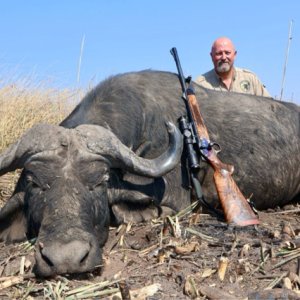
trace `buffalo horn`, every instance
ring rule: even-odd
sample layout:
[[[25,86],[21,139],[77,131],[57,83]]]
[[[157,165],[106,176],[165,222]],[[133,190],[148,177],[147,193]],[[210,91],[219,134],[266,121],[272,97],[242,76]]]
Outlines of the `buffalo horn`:
[[[135,174],[150,177],[160,177],[173,169],[179,162],[181,157],[183,146],[182,136],[178,128],[172,122],[166,122],[166,125],[169,137],[169,145],[166,151],[156,158],[152,159],[146,159],[138,156],[130,149],[126,146],[110,131],[98,126],[88,125],[84,125],[77,127],[93,126],[96,131],[90,137],[87,144],[88,148],[94,152],[108,159],[110,162],[113,168],[120,168]],[[79,131],[86,131],[83,128]]]
[[[47,124],[37,124],[30,129],[26,131],[20,139],[9,147],[2,153],[0,155],[0,176],[8,172],[13,171],[17,169],[23,168],[26,161],[33,155],[46,150],[51,150],[59,148],[59,142],[57,137],[59,132],[66,130],[66,129],[58,126]]]

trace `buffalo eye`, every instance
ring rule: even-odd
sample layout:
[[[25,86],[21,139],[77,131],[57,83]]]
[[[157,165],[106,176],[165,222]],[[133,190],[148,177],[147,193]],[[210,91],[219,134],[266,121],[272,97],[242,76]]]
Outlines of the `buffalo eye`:
[[[109,178],[109,174],[106,174],[104,175],[100,178],[99,179],[96,184],[91,185],[88,187],[90,191],[92,191],[98,187],[102,187],[107,181],[108,183]]]
[[[39,188],[43,190],[44,192],[47,188],[48,189],[51,187],[47,184],[46,186],[42,186],[42,185],[39,181],[33,174],[30,173],[26,175],[26,180],[28,184],[29,184],[31,188]]]
[[[26,180],[30,186],[34,188],[39,187],[39,186],[36,180],[35,180],[33,175],[31,174],[27,174],[26,176]]]

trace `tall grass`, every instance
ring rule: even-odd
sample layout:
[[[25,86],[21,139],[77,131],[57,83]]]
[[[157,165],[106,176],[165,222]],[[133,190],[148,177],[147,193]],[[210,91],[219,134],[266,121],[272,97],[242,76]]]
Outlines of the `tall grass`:
[[[71,110],[75,106],[73,99],[81,91],[46,89],[29,89],[16,85],[9,85],[0,88],[0,151],[1,151],[13,142],[17,140],[24,131],[37,123],[42,122],[54,124],[58,124]]]
[[[25,86],[23,82],[3,85],[0,89],[0,153],[11,144],[16,141],[24,132],[35,124],[40,123],[59,124],[69,113],[72,110],[84,93],[84,90],[74,89],[57,89],[49,88],[42,84],[32,84],[27,82]],[[11,193],[18,177],[18,173],[14,172],[0,177],[0,207],[2,199],[3,202]]]

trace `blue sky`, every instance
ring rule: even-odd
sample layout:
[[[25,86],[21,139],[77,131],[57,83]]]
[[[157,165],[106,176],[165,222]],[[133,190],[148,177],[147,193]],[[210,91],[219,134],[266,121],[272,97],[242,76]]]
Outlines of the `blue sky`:
[[[290,21],[294,19],[283,97],[300,104],[300,1],[296,0],[274,1],[275,0],[223,1],[219,0],[209,1],[192,0],[188,1],[170,0],[127,0],[43,1],[17,1],[11,0],[1,2],[0,35],[1,39],[0,54],[0,77],[2,81],[31,76],[37,80],[45,80],[50,84],[61,88],[83,86],[92,86],[111,75],[131,71],[146,69],[156,69],[176,72],[176,67],[169,51],[171,47],[176,46],[180,56],[184,73],[194,77],[211,69],[212,65],[209,53],[212,42],[219,36],[229,36],[234,42],[238,52],[236,65],[254,71],[263,82],[274,97],[280,97],[281,87]],[[78,69],[81,45],[84,36],[84,44],[81,58],[80,79],[78,83]]]

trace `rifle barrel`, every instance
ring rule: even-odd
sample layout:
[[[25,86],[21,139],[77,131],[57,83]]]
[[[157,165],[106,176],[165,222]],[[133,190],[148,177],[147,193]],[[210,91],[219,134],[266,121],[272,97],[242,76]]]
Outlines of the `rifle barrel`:
[[[180,82],[182,89],[183,92],[186,99],[187,99],[187,91],[185,83],[185,79],[183,75],[183,73],[180,62],[178,54],[176,47],[173,47],[170,51],[173,57],[174,58],[178,73]]]

